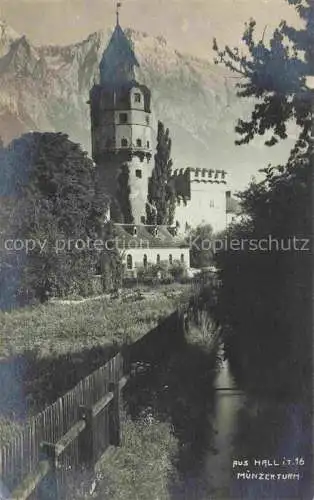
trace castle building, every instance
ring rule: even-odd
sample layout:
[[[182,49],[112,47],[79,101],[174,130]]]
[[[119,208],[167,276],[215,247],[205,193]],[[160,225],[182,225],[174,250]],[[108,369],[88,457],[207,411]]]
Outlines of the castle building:
[[[216,170],[208,168],[187,168],[174,171],[172,180],[176,193],[178,201],[175,216],[180,232],[184,232],[190,228],[194,228],[200,225],[209,224],[212,226],[214,232],[219,232],[226,228],[228,222],[227,211],[227,201],[228,197],[226,189],[227,179],[226,181],[227,173],[223,170]]]
[[[99,68],[99,83],[95,83],[90,92],[90,100],[92,147],[92,156],[96,165],[97,187],[99,196],[103,195],[110,199],[110,217],[114,224],[120,249],[124,259],[126,269],[130,274],[139,267],[165,262],[171,266],[176,260],[189,267],[189,249],[187,243],[177,237],[175,228],[163,226],[145,226],[148,182],[152,174],[151,93],[147,87],[137,81],[135,70],[139,65],[131,45],[119,23],[119,15],[117,11],[117,23],[108,45],[103,54]]]

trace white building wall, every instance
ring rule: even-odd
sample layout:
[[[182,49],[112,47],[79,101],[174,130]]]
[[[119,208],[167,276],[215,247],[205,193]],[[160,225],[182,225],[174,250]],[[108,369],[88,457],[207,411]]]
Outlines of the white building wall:
[[[180,224],[180,232],[185,232],[186,224],[190,227],[194,228],[199,225],[210,224],[213,228],[214,233],[224,230],[227,224],[226,211],[226,188],[225,184],[197,183],[191,181],[191,199],[187,201],[187,205],[184,205],[183,201],[176,207],[175,218]]]
[[[190,252],[189,248],[160,248],[156,249],[148,248],[144,241],[142,248],[137,248],[131,249],[127,248],[121,252],[122,257],[125,264],[126,264],[128,255],[132,255],[133,269],[137,267],[142,267],[144,263],[144,255],[146,255],[148,264],[157,264],[157,255],[159,255],[161,263],[165,262],[169,263],[169,256],[172,255],[172,261],[181,261],[181,257],[183,254],[183,262],[188,269],[190,266]]]

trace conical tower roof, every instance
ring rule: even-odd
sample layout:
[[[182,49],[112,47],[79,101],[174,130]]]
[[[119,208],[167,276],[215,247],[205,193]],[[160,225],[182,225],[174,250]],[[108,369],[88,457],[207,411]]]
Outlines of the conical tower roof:
[[[107,47],[104,52],[100,64],[100,84],[122,85],[129,82],[135,81],[135,67],[139,67],[139,65],[130,42],[118,22]]]

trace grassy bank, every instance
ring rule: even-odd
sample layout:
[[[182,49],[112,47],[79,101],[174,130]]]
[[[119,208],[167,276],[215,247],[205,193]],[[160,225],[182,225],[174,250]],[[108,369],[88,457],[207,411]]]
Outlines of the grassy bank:
[[[212,429],[208,418],[209,410],[212,404],[212,398],[208,396],[215,369],[217,338],[217,328],[206,311],[196,310],[191,315],[190,330],[185,343],[170,359],[158,366],[142,366],[124,390],[124,401],[128,417],[123,424],[123,440],[121,448],[109,459],[104,459],[98,466],[98,481],[93,497],[99,500],[127,500],[131,498],[142,500],[170,500],[172,490],[181,491],[180,475],[193,462],[197,463],[210,442]],[[53,330],[56,335],[61,324],[67,319],[73,325],[80,323],[84,325],[77,331],[95,331],[102,325],[102,335],[94,338],[93,350],[104,337],[109,342],[131,342],[156,325],[158,319],[167,315],[182,302],[182,289],[167,287],[159,290],[158,294],[144,296],[139,293],[123,297],[111,301],[103,298],[74,305],[59,303],[50,304],[40,309],[45,311],[45,317],[51,328],[54,321],[59,323]],[[64,370],[55,362],[58,357],[64,359],[67,367],[70,359],[63,355],[66,344],[63,342],[56,352],[61,353],[52,358],[56,373],[64,379]],[[36,400],[46,397],[49,379],[51,375],[48,369],[48,378],[45,383],[41,380],[39,386],[45,388],[44,395],[36,393]],[[75,348],[67,348],[67,355],[77,350],[84,338],[82,333],[77,337],[73,337],[77,343]],[[36,317],[32,310],[14,311],[13,316],[20,314],[31,314],[32,324],[36,325]],[[39,351],[43,358],[50,351],[43,343]],[[77,491],[72,499],[90,498],[90,494],[83,496]],[[116,333],[114,337],[110,336],[113,325]],[[55,315],[49,319],[47,309]],[[34,383],[31,389],[34,395]],[[72,311],[67,316],[66,311]],[[46,359],[42,358],[46,366]]]
[[[203,457],[204,453],[210,449],[213,432],[209,416],[214,400],[211,386],[217,366],[218,357],[219,333],[209,314],[201,310],[195,319],[191,321],[186,344],[180,351],[176,353],[164,364],[151,370],[149,366],[143,367],[126,388],[124,395],[129,414],[124,427],[123,445],[116,458],[100,463],[99,483],[96,496],[97,500],[127,500],[131,498],[142,500],[171,500],[173,494],[178,494],[178,498],[187,498],[182,479],[188,469],[191,473],[191,480],[201,495],[209,493],[203,490],[204,485],[193,475]]]
[[[83,302],[54,301],[45,305],[14,310],[0,313],[0,377],[3,382],[3,389],[0,394],[0,446],[8,441],[22,423],[49,405],[93,371],[103,364],[118,351],[121,345],[133,342],[156,326],[159,321],[171,314],[182,300],[182,293],[187,287],[171,286],[164,286],[153,292],[146,289],[126,292],[117,298],[101,297]]]
[[[158,421],[151,413],[147,411],[134,421],[127,417],[123,427],[123,436],[122,447],[114,457],[99,464],[99,485],[96,496],[97,500],[127,500],[131,499],[144,500],[170,500],[168,485],[176,476],[174,461],[175,457],[178,452],[178,441],[174,435],[170,424]]]
[[[187,288],[178,286],[165,286],[150,294],[145,290],[141,290],[125,292],[120,298],[112,299],[105,297],[74,303],[63,301],[51,302],[45,305],[14,310],[10,312],[0,312],[0,358],[21,354],[28,351],[35,351],[39,357],[56,356],[98,346],[115,343],[120,345],[126,342],[133,342],[158,324],[159,319],[164,318],[173,311],[180,301],[181,293]]]

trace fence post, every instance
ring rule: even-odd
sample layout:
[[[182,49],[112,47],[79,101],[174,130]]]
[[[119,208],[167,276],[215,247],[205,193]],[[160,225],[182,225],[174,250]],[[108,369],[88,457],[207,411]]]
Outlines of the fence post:
[[[89,468],[93,468],[95,464],[94,463],[95,458],[94,447],[94,429],[93,412],[92,408],[88,407],[84,405],[79,405],[79,419],[84,420],[86,425],[85,429],[80,435],[78,439],[79,455],[79,460],[80,464]]]
[[[48,460],[50,464],[50,471],[42,481],[39,485],[38,490],[40,500],[61,500],[61,490],[58,478],[58,470],[59,466],[58,459],[56,452],[56,448],[54,444],[43,442],[41,445],[41,449],[43,454]]]
[[[121,442],[121,392],[119,384],[119,380],[118,382],[110,382],[109,387],[110,392],[113,392],[114,396],[112,401],[109,407],[109,428],[110,444],[116,446],[120,446]]]

